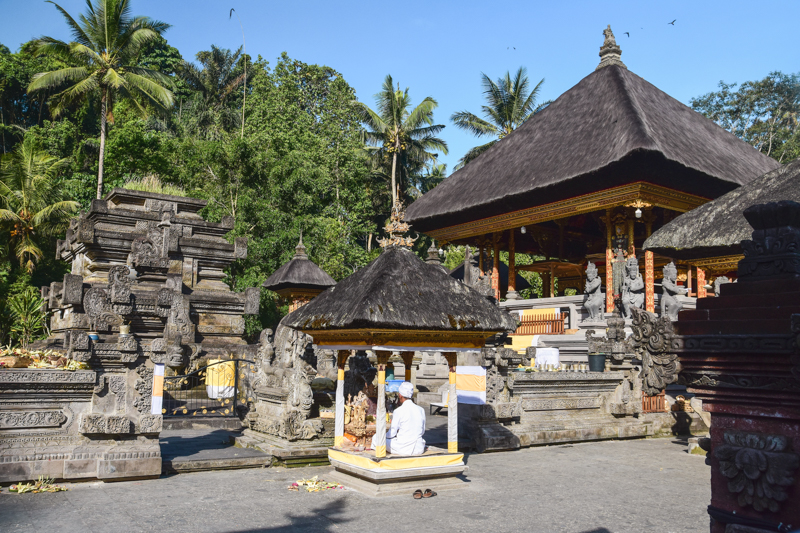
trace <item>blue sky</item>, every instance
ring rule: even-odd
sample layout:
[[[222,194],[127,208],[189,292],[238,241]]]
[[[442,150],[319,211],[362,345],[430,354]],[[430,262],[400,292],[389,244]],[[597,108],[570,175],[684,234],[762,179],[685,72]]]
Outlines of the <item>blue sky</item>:
[[[282,51],[303,62],[325,64],[337,69],[356,90],[360,100],[370,103],[387,73],[410,90],[414,103],[429,95],[438,100],[437,123],[447,124],[442,136],[450,145],[450,155],[440,157],[451,168],[467,149],[483,142],[453,127],[448,118],[457,110],[481,111],[480,72],[495,77],[524,65],[535,82],[544,77],[542,99],[554,99],[593,71],[597,64],[603,29],[610,23],[628,68],[682,102],[715,89],[719,81],[736,82],[762,78],[771,71],[800,72],[800,47],[797,42],[797,22],[800,18],[800,0],[592,1],[424,1],[384,2],[316,1],[270,2],[262,0],[132,0],[133,14],[149,16],[173,24],[165,36],[188,59],[212,44],[234,49],[242,43],[238,21],[227,17],[232,6],[243,20],[248,54],[265,56],[272,64]],[[67,28],[54,6],[41,0],[0,0],[0,42],[15,50],[25,40],[42,35],[69,39]],[[75,17],[84,10],[85,0],[60,0],[60,4]]]

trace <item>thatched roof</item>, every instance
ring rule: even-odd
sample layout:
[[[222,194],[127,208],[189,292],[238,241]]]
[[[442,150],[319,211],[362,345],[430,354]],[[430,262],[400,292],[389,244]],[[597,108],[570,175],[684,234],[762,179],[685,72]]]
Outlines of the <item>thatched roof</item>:
[[[762,175],[749,183],[693,210],[679,216],[652,234],[644,243],[643,248],[664,255],[680,259],[696,259],[741,254],[740,241],[751,238],[752,228],[743,215],[744,210],[752,205],[785,200],[800,202],[800,160]]]
[[[304,306],[286,316],[281,323],[296,329],[323,331],[328,330],[366,328],[392,330],[413,330],[495,332],[516,330],[516,323],[509,314],[469,287],[449,276],[445,270],[425,263],[406,247],[388,246],[381,255],[366,266],[321,294]]]
[[[314,263],[309,260],[301,237],[295,255],[292,259],[276,270],[261,286],[276,292],[287,288],[302,289],[315,289],[324,290],[336,284],[335,280]]]
[[[408,207],[405,218],[419,231],[427,231],[510,212],[638,181],[648,182],[707,198],[715,198],[778,166],[776,162],[622,66],[610,65],[593,72],[512,133]]]

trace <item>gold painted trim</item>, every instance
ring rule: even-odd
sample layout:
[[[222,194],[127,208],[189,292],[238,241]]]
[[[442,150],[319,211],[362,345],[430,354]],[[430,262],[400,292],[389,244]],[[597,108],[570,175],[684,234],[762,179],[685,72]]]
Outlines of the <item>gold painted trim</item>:
[[[690,261],[688,262],[693,266],[701,268],[708,272],[725,272],[738,270],[738,264],[744,257],[744,255],[732,255],[728,256],[720,256]]]
[[[319,346],[329,345],[334,346],[344,345],[365,346],[396,346],[419,347],[463,348],[473,348],[478,349],[484,346],[486,339],[500,332],[450,331],[442,331],[422,330],[421,331],[377,329],[320,330],[303,329],[303,332],[313,337],[314,343]]]
[[[688,211],[706,203],[709,199],[657,185],[644,182],[637,182],[603,190],[572,198],[466,223],[428,231],[425,234],[441,241],[448,241],[496,232],[533,224],[540,223],[623,205],[639,200],[657,206],[680,212]]]

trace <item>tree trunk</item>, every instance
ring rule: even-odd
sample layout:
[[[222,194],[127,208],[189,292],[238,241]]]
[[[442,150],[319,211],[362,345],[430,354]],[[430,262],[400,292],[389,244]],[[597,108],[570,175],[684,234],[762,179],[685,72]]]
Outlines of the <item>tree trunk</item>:
[[[104,159],[106,133],[107,121],[107,88],[102,89],[101,110],[101,131],[99,160],[98,173],[97,194],[97,198],[101,199],[103,195],[103,181]]]
[[[391,177],[392,197],[392,208],[397,201],[396,176],[397,152],[395,151],[393,156],[392,173]]]

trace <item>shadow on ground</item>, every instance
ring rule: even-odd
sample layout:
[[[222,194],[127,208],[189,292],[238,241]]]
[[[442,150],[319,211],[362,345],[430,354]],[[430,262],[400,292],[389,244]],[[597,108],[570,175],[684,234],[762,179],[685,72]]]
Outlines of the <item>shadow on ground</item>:
[[[284,526],[239,530],[231,530],[226,533],[300,533],[305,532],[326,533],[334,531],[334,527],[350,522],[341,516],[346,510],[347,503],[344,498],[339,498],[314,509],[307,513],[297,514],[290,512],[285,513],[284,517],[292,523]]]

